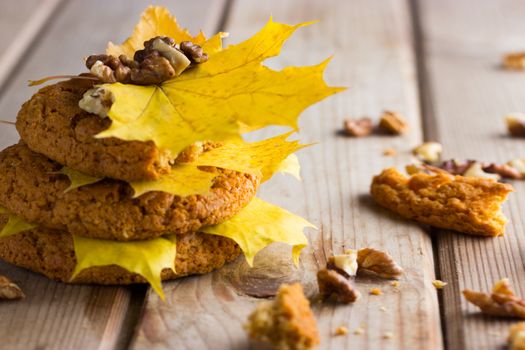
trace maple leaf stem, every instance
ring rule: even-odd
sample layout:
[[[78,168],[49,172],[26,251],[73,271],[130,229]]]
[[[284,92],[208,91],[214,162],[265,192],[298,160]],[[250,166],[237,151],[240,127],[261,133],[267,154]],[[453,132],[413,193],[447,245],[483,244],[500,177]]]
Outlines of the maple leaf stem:
[[[57,75],[55,76],[51,76],[47,77],[37,80],[29,80],[28,82],[28,86],[35,86],[40,85],[46,82],[51,80],[62,79],[74,79],[87,80],[98,81],[100,80],[96,77],[85,76],[71,75]]]
[[[12,126],[16,125],[16,123],[11,121],[3,120],[0,119],[0,123],[3,124],[14,125]]]

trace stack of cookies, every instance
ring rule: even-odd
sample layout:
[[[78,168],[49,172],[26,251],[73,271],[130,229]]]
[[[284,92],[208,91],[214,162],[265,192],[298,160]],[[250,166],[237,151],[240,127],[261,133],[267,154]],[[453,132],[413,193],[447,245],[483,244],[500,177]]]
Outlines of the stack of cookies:
[[[175,270],[163,269],[162,279],[171,279],[190,274],[206,273],[234,259],[241,253],[236,243],[228,238],[198,232],[202,226],[219,224],[230,218],[249,203],[255,194],[260,182],[259,176],[210,167],[205,171],[217,173],[210,191],[203,195],[178,196],[163,192],[149,192],[135,198],[129,181],[153,180],[170,171],[170,165],[153,142],[125,141],[114,138],[94,138],[96,134],[107,128],[110,121],[80,109],[79,102],[86,91],[94,86],[92,80],[74,79],[44,87],[23,105],[17,117],[16,126],[22,139],[19,143],[0,152],[0,206],[4,208],[0,223],[0,229],[7,223],[9,212],[11,220],[10,226],[23,224],[28,230],[0,239],[0,259],[43,274],[52,279],[68,282],[115,284],[145,282],[143,277],[116,265],[91,267],[81,271],[71,280],[77,263],[73,237],[120,242],[144,242],[168,235],[176,240]],[[104,179],[95,183],[70,190],[70,179],[61,172],[65,165],[68,169]],[[190,148],[180,154],[176,161],[192,156],[195,149]],[[200,147],[198,152],[206,152],[206,147]]]

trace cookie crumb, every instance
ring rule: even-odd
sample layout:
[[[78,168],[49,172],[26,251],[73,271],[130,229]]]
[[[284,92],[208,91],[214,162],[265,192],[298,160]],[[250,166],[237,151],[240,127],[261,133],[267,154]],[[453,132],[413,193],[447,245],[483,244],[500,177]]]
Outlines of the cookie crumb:
[[[391,332],[385,332],[382,337],[384,339],[389,339],[393,338],[394,334]]]
[[[392,286],[397,288],[399,285],[400,284],[399,281],[393,281],[389,284]]]
[[[388,148],[384,150],[383,153],[384,156],[392,157],[396,155],[397,155],[397,151],[393,148]]]
[[[440,280],[436,280],[432,281],[433,286],[437,289],[443,289],[447,284],[447,283]]]
[[[338,336],[347,335],[349,332],[346,326],[341,326],[335,329],[334,335]]]
[[[525,70],[525,52],[514,52],[516,53],[511,53],[504,55],[502,63],[502,67],[506,69],[513,70]]]
[[[382,289],[376,288],[372,288],[369,293],[371,295],[381,295],[383,294],[381,290]]]
[[[384,306],[382,306],[378,309],[383,312],[387,312],[389,310]]]
[[[353,334],[357,335],[361,335],[365,333],[365,331],[363,327],[359,327],[355,329],[354,328]]]

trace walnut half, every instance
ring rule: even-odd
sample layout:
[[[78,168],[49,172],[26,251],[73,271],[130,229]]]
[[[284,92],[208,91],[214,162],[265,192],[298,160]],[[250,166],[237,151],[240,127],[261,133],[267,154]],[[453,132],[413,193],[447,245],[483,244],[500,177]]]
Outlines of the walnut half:
[[[495,283],[491,293],[478,292],[467,289],[463,291],[463,294],[469,302],[479,307],[484,314],[495,316],[520,318],[525,319],[525,300],[516,296],[511,288],[509,280],[505,278]]]
[[[21,299],[25,297],[25,295],[18,285],[10,281],[7,277],[3,276],[0,275],[0,300],[12,300]]]
[[[363,248],[358,251],[357,259],[358,267],[358,273],[366,273],[375,275],[382,278],[391,279],[397,279],[403,274],[403,270],[393,259],[388,253],[372,248]]]
[[[355,288],[354,284],[356,272],[358,268],[357,263],[357,252],[354,250],[348,250],[344,254],[331,256],[328,260],[326,268],[320,270],[317,275],[317,279],[321,298],[325,300],[330,300],[341,303],[350,303],[355,301],[359,298],[360,294]]]

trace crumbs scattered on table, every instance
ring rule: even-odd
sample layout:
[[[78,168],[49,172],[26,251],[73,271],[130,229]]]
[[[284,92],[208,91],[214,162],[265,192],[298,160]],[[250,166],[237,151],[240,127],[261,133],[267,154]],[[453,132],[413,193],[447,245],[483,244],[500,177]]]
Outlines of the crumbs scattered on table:
[[[361,335],[365,333],[365,329],[361,326],[359,327],[355,329],[354,328],[353,334],[357,335]]]
[[[384,306],[382,306],[378,309],[382,312],[386,312],[389,310]]]
[[[394,335],[393,332],[385,332],[382,337],[384,339],[389,339],[393,338]]]
[[[400,285],[399,281],[393,281],[389,284],[392,286],[396,288],[399,287],[399,283]]]
[[[393,148],[387,148],[383,151],[383,155],[385,156],[392,157],[396,155],[397,155],[397,151]]]

